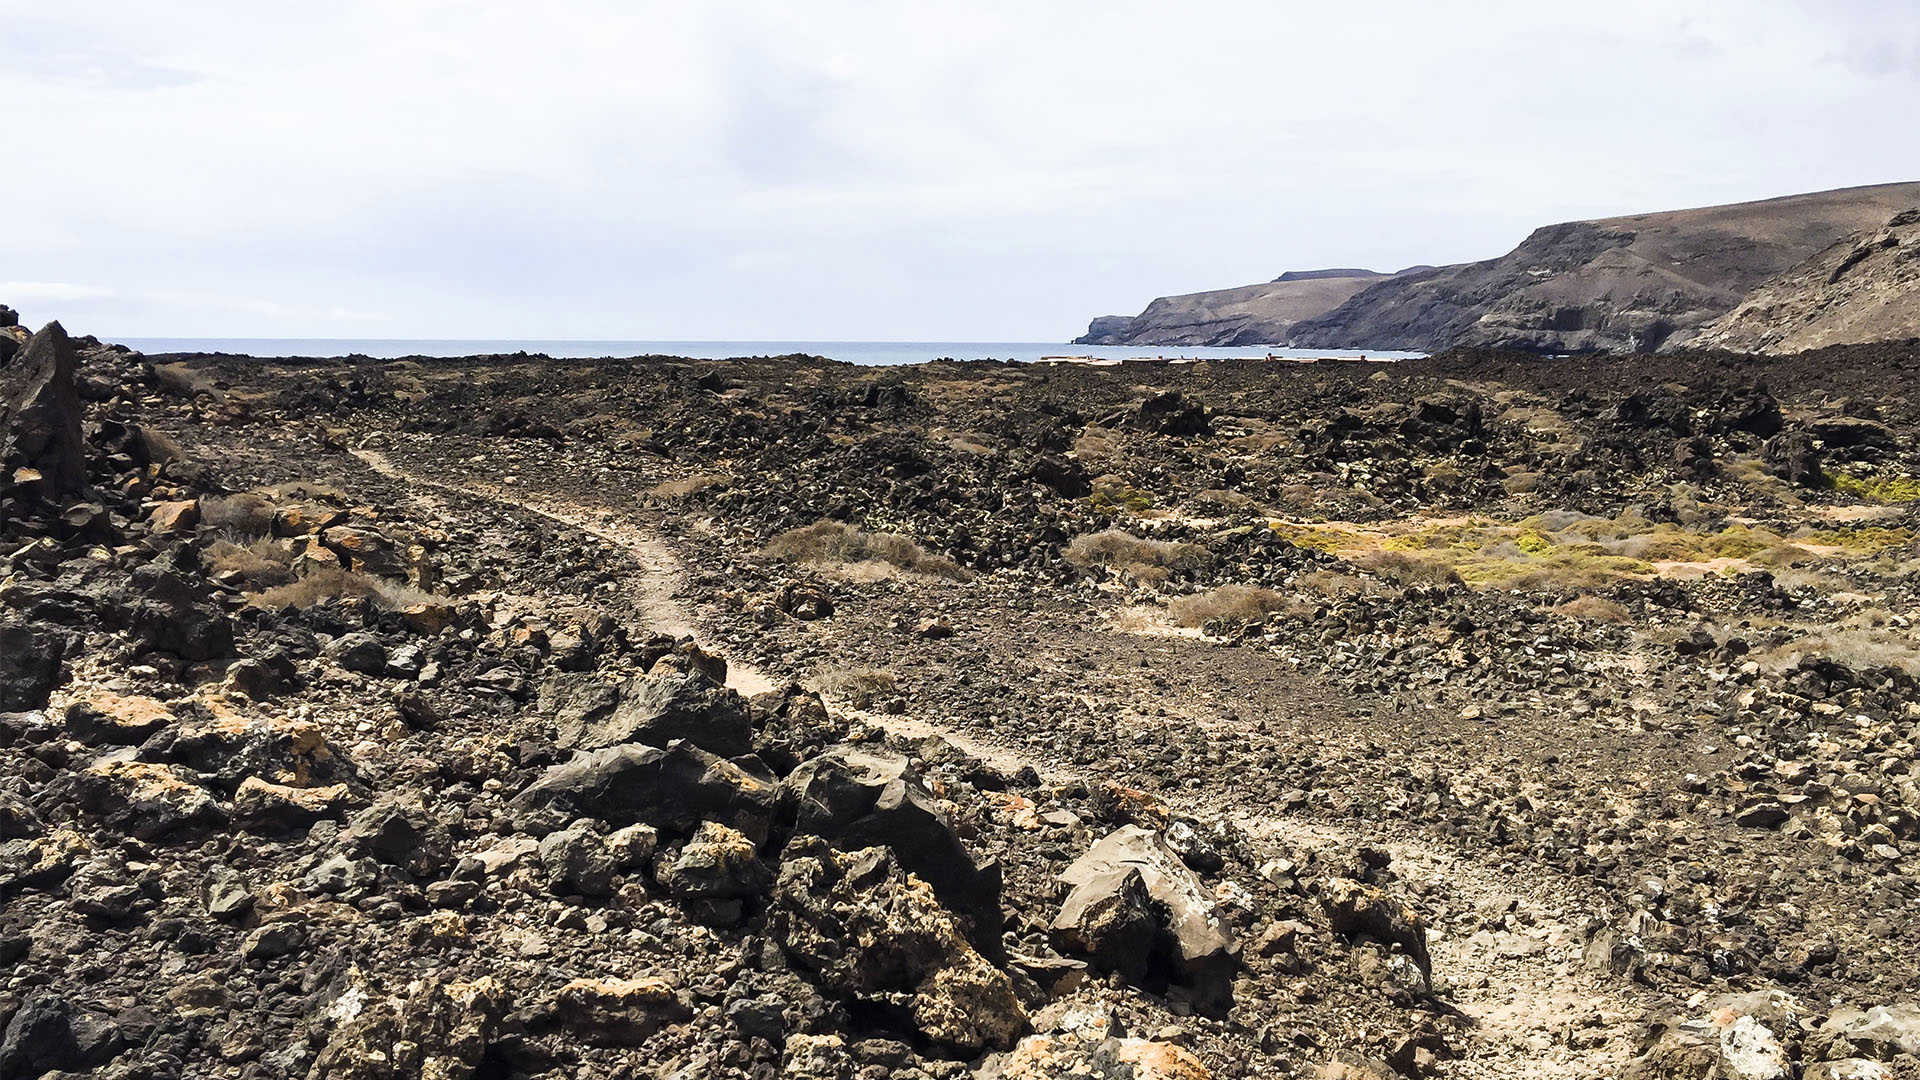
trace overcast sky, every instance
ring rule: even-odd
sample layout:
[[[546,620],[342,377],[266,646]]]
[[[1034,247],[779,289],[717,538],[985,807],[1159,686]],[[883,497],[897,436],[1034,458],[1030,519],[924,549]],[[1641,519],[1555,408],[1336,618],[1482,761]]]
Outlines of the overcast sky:
[[[875,0],[550,0],[537,4],[432,1],[0,0],[0,302],[101,335],[671,339],[1065,340],[1097,313],[1134,313],[1155,295],[1263,281],[1286,269],[1463,261],[1502,254],[1537,224],[1724,202],[1920,176],[1920,6],[1874,0],[1552,3],[1367,3]]]

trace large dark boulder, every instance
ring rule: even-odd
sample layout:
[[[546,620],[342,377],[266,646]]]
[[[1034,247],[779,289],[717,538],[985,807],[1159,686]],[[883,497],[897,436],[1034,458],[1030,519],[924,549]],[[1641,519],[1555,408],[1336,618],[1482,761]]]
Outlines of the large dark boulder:
[[[562,747],[593,750],[635,742],[660,747],[681,739],[721,757],[736,757],[751,752],[752,727],[749,708],[743,697],[699,672],[674,671],[630,679],[619,685],[610,684],[591,673],[558,676],[548,684],[542,702],[552,711],[557,741]]]
[[[782,792],[797,835],[815,835],[846,851],[875,846],[889,847],[902,867],[928,883],[944,905],[962,917],[970,940],[982,954],[997,960],[1003,957],[1001,898],[1003,873],[997,861],[976,859],[962,843],[933,793],[910,771],[905,758],[838,748],[807,761],[785,779]]]
[[[0,622],[0,712],[14,712],[45,708],[52,690],[59,685],[66,643],[65,635],[17,622]]]
[[[51,500],[75,494],[84,486],[86,459],[81,433],[82,406],[75,389],[76,351],[62,327],[55,321],[41,330],[0,371],[0,491],[28,478],[18,470],[31,470],[39,475],[38,482],[17,484]]]
[[[784,852],[767,919],[767,935],[782,946],[791,964],[828,995],[902,1013],[924,1039],[972,1055],[985,1048],[1008,1048],[1025,1030],[1029,1020],[1009,979],[969,945],[937,898],[911,880],[887,848],[875,846],[841,854],[817,837],[797,837]]]
[[[647,824],[667,833],[690,837],[704,821],[716,821],[736,829],[760,845],[767,839],[777,800],[778,785],[688,743],[676,741],[664,749],[630,743],[575,755],[569,761],[553,766],[512,801],[515,810],[532,818],[544,814],[570,820],[584,816],[616,826]]]
[[[138,596],[131,613],[131,628],[136,639],[147,648],[174,654],[187,661],[205,661],[234,655],[234,636],[230,621],[206,587],[187,577],[150,563],[134,570],[131,580]]]
[[[1209,891],[1158,833],[1140,826],[1126,826],[1103,838],[1059,876],[1071,889],[1053,924],[1054,933],[1068,946],[1080,949],[1124,973],[1143,970],[1185,987],[1200,1009],[1223,1010],[1230,1005],[1238,960],[1235,936],[1218,916]],[[1130,893],[1143,886],[1159,920],[1158,933],[1150,937],[1136,932],[1137,899]],[[1150,950],[1145,957],[1116,955],[1121,946]]]
[[[81,1010],[49,990],[29,998],[14,1015],[0,1041],[0,1076],[10,1080],[34,1080],[52,1071],[80,1072],[91,1070],[111,1060],[123,1049],[124,1041],[110,1018]]]

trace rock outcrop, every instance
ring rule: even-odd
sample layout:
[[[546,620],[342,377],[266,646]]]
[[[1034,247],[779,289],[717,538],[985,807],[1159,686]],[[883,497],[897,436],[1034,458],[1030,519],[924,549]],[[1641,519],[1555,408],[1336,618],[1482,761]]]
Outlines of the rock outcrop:
[[[1448,266],[1411,268],[1389,278],[1300,279],[1160,299],[1122,328],[1104,322],[1078,343],[1192,345],[1282,343],[1306,348],[1437,351],[1464,346],[1512,348],[1548,353],[1649,351],[1692,343],[1706,326],[1735,308],[1764,282],[1821,253],[1843,237],[1874,233],[1892,214],[1920,204],[1920,182],[1860,187],[1697,209],[1568,222],[1542,227],[1500,258]],[[1815,318],[1817,342],[1875,340],[1852,328],[1895,324],[1912,312],[1893,283],[1867,284],[1883,275],[1872,269],[1845,293],[1860,294],[1861,316]],[[1782,281],[1755,302],[1791,314],[1802,285]],[[1849,254],[1840,251],[1822,264],[1828,273]]]
[[[1790,353],[1837,344],[1920,338],[1920,208],[1900,211],[1875,229],[1846,237],[1802,263],[1762,283],[1733,310],[1705,327],[1690,344],[1695,347],[1762,353]]]
[[[1920,182],[1847,189],[1715,207],[1565,223],[1541,228],[1503,257],[1412,274],[1368,289],[1332,312],[1294,327],[1293,343],[1311,347],[1364,347],[1436,351],[1458,346],[1508,347],[1543,352],[1631,352],[1685,343],[1706,324],[1734,307],[1761,282],[1845,236],[1878,223],[1920,198]]]
[[[59,323],[53,322],[34,335],[18,353],[0,367],[0,494],[19,490],[52,501],[78,492],[85,482],[86,457],[81,437],[81,407],[75,386],[77,358],[73,343]]]
[[[1286,272],[1273,281],[1249,286],[1156,298],[1137,317],[1103,316],[1090,323],[1088,334],[1074,340],[1074,344],[1099,345],[1244,345],[1285,343],[1295,323],[1327,313],[1367,287],[1393,276],[1359,268]]]

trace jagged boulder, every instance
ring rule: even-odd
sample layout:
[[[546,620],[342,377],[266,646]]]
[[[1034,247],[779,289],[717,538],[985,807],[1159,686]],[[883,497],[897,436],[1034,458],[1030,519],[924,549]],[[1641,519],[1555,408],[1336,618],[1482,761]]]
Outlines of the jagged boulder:
[[[1028,1019],[1008,977],[974,950],[927,883],[901,869],[887,848],[874,847],[841,854],[819,838],[799,837],[785,850],[768,917],[769,934],[782,945],[793,965],[809,974],[825,993],[903,1011],[923,1037],[970,1054],[989,1047],[1008,1048],[1027,1027]]]
[[[131,630],[134,638],[147,648],[169,653],[189,661],[205,661],[234,655],[234,636],[231,622],[204,584],[151,563],[134,569],[131,582],[139,594],[131,612]]]
[[[77,1073],[89,1071],[113,1059],[125,1048],[125,1041],[111,1018],[84,1009],[48,990],[31,996],[13,1015],[0,1040],[0,1076],[13,1080],[32,1080],[54,1071]]]
[[[81,433],[82,406],[75,389],[76,353],[73,343],[59,323],[53,321],[32,337],[21,351],[0,369],[0,493],[11,487],[29,490],[48,500],[78,493],[85,483],[86,458]]]
[[[1319,892],[1320,903],[1336,933],[1349,938],[1365,938],[1401,951],[1411,959],[1430,984],[1432,970],[1424,921],[1408,905],[1391,897],[1381,888],[1348,878],[1335,878],[1321,884]]]
[[[752,728],[749,708],[741,696],[698,671],[668,671],[612,684],[591,673],[557,675],[545,688],[542,704],[553,714],[557,743],[571,749],[596,750],[632,742],[663,747],[678,738],[722,757],[737,757],[751,751]]]
[[[970,940],[986,957],[1002,958],[1002,869],[996,861],[976,859],[959,838],[936,797],[910,770],[906,758],[837,747],[804,763],[783,781],[783,797],[791,812],[796,833],[822,837],[844,851],[878,845],[890,848],[902,867],[930,884],[943,903],[962,917]]]
[[[60,796],[70,793],[82,810],[110,827],[145,841],[200,836],[227,821],[227,814],[192,771],[176,766],[161,765],[114,756],[97,761],[83,770],[63,776],[52,789]]]
[[[1123,964],[1118,971],[1163,971],[1170,981],[1185,987],[1196,1003],[1212,1009],[1230,1002],[1232,981],[1238,965],[1236,937],[1220,918],[1199,879],[1157,832],[1138,826],[1124,826],[1101,840],[1059,876],[1071,889],[1052,926],[1063,943]],[[1137,900],[1128,898],[1136,879],[1153,901],[1159,932],[1143,940],[1135,928]],[[1148,956],[1115,956],[1122,945],[1130,948],[1149,947]]]
[[[395,1080],[405,1077],[431,1077],[437,1080],[468,1080],[478,1072],[507,998],[504,988],[492,977],[468,981],[428,980],[409,988],[408,996],[375,997],[364,984],[349,985],[328,1007],[327,1016],[340,1019],[308,1073],[311,1080]]]
[[[551,767],[512,801],[517,812],[528,816],[550,815],[569,821],[583,816],[618,826],[645,824],[675,835],[689,836],[709,819],[735,828],[758,844],[767,840],[779,791],[777,784],[686,742],[676,741],[663,748],[632,744],[576,753],[572,759]]]
[[[67,640],[64,635],[19,622],[0,620],[0,712],[15,712],[42,708],[47,705],[50,694],[59,684]]]

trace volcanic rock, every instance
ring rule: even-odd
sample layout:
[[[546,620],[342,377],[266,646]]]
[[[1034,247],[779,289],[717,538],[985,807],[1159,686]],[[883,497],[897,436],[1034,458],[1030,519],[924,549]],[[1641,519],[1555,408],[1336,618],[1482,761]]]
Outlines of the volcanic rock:
[[[81,435],[82,406],[74,387],[77,358],[74,344],[56,321],[39,330],[17,355],[0,367],[0,493],[20,482],[23,469],[37,477],[35,488],[41,496],[55,501],[79,492],[86,480],[86,454]]]
[[[767,837],[778,796],[777,785],[686,742],[674,741],[665,749],[629,744],[576,753],[571,760],[552,767],[512,801],[516,810],[556,813],[570,820],[586,816],[616,827],[644,823],[683,837],[693,834],[704,821],[713,820],[733,827],[760,844]]]
[[[1072,887],[1053,923],[1054,930],[1070,941],[1107,950],[1140,943],[1134,924],[1137,916],[1127,895],[1137,878],[1155,904],[1161,921],[1152,959],[1164,964],[1172,978],[1190,991],[1196,1002],[1214,1008],[1229,1001],[1237,962],[1235,935],[1221,920],[1200,881],[1155,830],[1126,825],[1099,841],[1059,876],[1062,882]],[[1148,966],[1135,957],[1122,970],[1143,970]]]
[[[782,786],[783,798],[791,805],[796,832],[822,837],[841,850],[887,846],[901,866],[932,886],[942,903],[959,915],[969,938],[981,953],[996,960],[1003,956],[1001,903],[1002,873],[997,862],[977,859],[959,839],[945,811],[903,758],[837,747],[806,762],[787,777]]]
[[[768,930],[796,966],[809,973],[827,994],[880,1004],[898,1004],[922,1036],[969,1054],[990,1047],[1007,1048],[1026,1029],[1027,1016],[1008,978],[974,950],[926,883],[900,869],[887,849],[877,847],[841,854],[816,838],[799,837],[785,850],[768,917]]]

